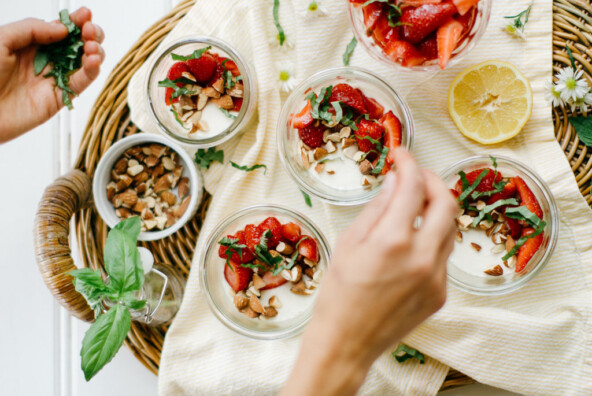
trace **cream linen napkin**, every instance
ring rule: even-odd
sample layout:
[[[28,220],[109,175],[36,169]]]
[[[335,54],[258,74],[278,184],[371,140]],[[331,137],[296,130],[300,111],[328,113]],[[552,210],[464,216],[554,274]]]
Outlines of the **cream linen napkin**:
[[[536,395],[577,395],[592,394],[591,342],[588,333],[592,300],[590,287],[592,254],[592,215],[580,194],[568,163],[554,138],[550,107],[544,100],[543,82],[551,76],[552,48],[552,0],[535,1],[526,31],[527,41],[515,39],[502,32],[503,16],[515,14],[530,5],[527,0],[511,1],[495,0],[488,31],[479,44],[461,64],[443,72],[428,74],[401,72],[372,60],[359,45],[352,58],[352,65],[368,68],[385,78],[406,97],[414,115],[416,130],[415,153],[421,165],[438,172],[451,163],[476,153],[509,155],[526,163],[537,171],[549,185],[557,201],[561,216],[561,233],[554,258],[541,273],[521,290],[502,297],[476,297],[449,287],[448,301],[444,308],[406,338],[405,342],[432,357],[423,366],[413,362],[398,364],[387,351],[373,366],[360,393],[366,395],[434,395],[452,366],[482,382],[517,392]],[[275,129],[282,102],[277,83],[276,60],[294,62],[295,77],[300,80],[326,68],[340,66],[342,53],[352,36],[344,0],[321,0],[329,15],[309,20],[304,17],[309,0],[281,0],[280,18],[292,48],[280,49],[271,44],[276,34],[272,21],[272,0],[198,0],[196,5],[163,42],[185,35],[214,35],[229,42],[248,58],[259,80],[259,123],[236,141],[236,149],[225,147],[227,158],[242,164],[265,163],[270,168],[265,177],[261,171],[246,173],[227,166],[214,165],[206,176],[206,187],[216,192],[196,248],[201,251],[206,237],[223,218],[246,206],[257,203],[278,203],[301,211],[313,219],[332,242],[359,212],[359,208],[339,208],[313,201],[313,208],[306,207],[298,189],[284,170],[276,153]],[[300,338],[281,341],[256,341],[240,336],[225,328],[210,312],[201,294],[198,271],[191,271],[182,307],[167,335],[160,366],[159,392],[163,395],[213,395],[228,394],[263,395],[277,393],[288,376],[299,346]],[[447,88],[454,77],[465,67],[488,59],[507,60],[518,66],[531,82],[534,92],[534,105],[531,119],[519,137],[503,145],[484,147],[462,137],[448,116],[446,101]],[[143,85],[147,68],[145,64],[130,81],[129,100],[133,120],[142,130],[157,133],[146,108]]]

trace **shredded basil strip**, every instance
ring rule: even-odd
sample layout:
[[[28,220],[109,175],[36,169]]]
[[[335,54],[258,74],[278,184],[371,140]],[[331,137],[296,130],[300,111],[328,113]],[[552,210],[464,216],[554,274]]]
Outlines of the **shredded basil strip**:
[[[301,192],[304,198],[305,202],[305,203],[308,207],[312,207],[312,204],[310,196],[305,192],[302,189]]]
[[[343,117],[343,110],[339,101],[333,101],[335,102],[331,102],[332,107],[334,108],[336,113],[335,116],[335,122],[340,123]]]
[[[237,117],[237,116],[230,113],[229,111],[225,109],[220,107],[220,111],[227,117],[232,119],[236,119]]]
[[[461,202],[465,201],[468,197],[479,185],[483,179],[488,173],[490,169],[484,169],[479,175],[475,181],[465,190],[463,186],[463,191],[461,195],[458,197],[458,201]],[[459,172],[459,177],[461,174],[461,172]],[[466,179],[466,173],[465,175],[465,181]],[[462,181],[462,176],[461,179]]]
[[[267,166],[264,164],[256,164],[250,167],[249,167],[245,165],[240,165],[232,161],[230,161],[231,166],[235,168],[246,172],[250,172],[260,168],[264,168],[264,175],[266,174],[267,170]]]
[[[351,56],[353,53],[355,49],[357,44],[357,40],[355,36],[354,36],[348,45],[347,45],[342,57],[343,59],[343,63],[345,66],[349,66]]]
[[[189,128],[185,127],[185,126],[181,120],[180,119],[177,112],[174,108],[171,107],[170,110],[174,115],[175,119],[179,124],[183,128],[187,130],[189,130]]]
[[[514,198],[509,198],[511,199],[499,200],[491,204],[486,206],[480,211],[478,215],[474,220],[472,224],[473,227],[476,227],[486,215],[490,213],[495,209],[501,206],[508,205],[518,205],[518,201]]]
[[[206,52],[212,48],[211,46],[208,46],[201,49],[199,49],[195,50],[192,54],[188,56],[184,56],[173,53],[171,53],[171,56],[173,60],[178,61],[187,61],[193,59],[198,59]]]

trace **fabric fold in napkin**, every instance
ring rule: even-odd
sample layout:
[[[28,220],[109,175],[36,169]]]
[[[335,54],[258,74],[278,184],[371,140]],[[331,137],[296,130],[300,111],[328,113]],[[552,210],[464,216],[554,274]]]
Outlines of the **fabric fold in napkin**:
[[[535,1],[526,30],[526,41],[514,38],[503,32],[504,15],[515,15],[532,3],[526,0],[495,0],[488,30],[476,47],[460,64],[439,73],[415,73],[400,71],[371,59],[360,44],[352,56],[351,64],[374,71],[389,82],[406,99],[412,111],[416,129],[414,153],[421,165],[438,172],[453,162],[474,154],[508,155],[529,165],[547,182],[556,199],[561,218],[560,235],[556,252],[544,270],[519,291],[499,297],[475,297],[449,286],[446,306],[402,341],[430,356],[423,366],[412,360],[400,365],[387,350],[373,366],[359,394],[368,395],[435,395],[451,366],[481,382],[524,394],[539,395],[592,395],[592,346],[590,338],[592,251],[592,213],[581,196],[567,160],[554,137],[550,106],[544,100],[543,84],[552,74],[552,0]],[[280,0],[280,19],[289,43],[282,48],[277,47],[271,0],[200,0],[161,44],[186,35],[213,35],[230,43],[247,58],[259,81],[258,124],[224,147],[226,159],[242,164],[264,163],[269,167],[266,175],[259,171],[246,173],[227,165],[214,164],[206,174],[206,187],[215,194],[195,250],[199,253],[213,228],[226,216],[255,203],[277,203],[301,211],[313,220],[332,243],[361,208],[340,208],[314,201],[312,209],[306,206],[298,189],[283,168],[277,153],[275,130],[284,95],[279,94],[277,61],[294,63],[295,78],[300,81],[323,69],[341,66],[343,53],[352,36],[345,0],[321,0],[328,15],[308,20],[306,13],[309,0]],[[198,264],[195,259],[181,308],[166,337],[160,364],[159,393],[163,395],[265,395],[277,393],[289,374],[300,344],[300,337],[282,341],[254,341],[234,333],[219,322],[209,310],[200,290]],[[503,144],[485,147],[462,137],[447,114],[447,90],[453,78],[466,67],[490,59],[504,60],[515,64],[530,81],[534,92],[533,116],[519,136]],[[130,80],[128,96],[133,122],[146,132],[158,133],[146,105],[143,88],[149,60]]]

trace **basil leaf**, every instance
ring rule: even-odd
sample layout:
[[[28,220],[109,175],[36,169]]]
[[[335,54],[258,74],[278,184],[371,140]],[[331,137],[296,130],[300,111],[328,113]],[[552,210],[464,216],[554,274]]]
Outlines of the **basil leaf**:
[[[212,48],[211,46],[208,46],[203,48],[195,50],[192,54],[188,56],[184,56],[173,53],[171,53],[171,56],[173,60],[178,61],[187,61],[193,59],[198,59],[206,52]]]
[[[212,163],[217,161],[223,165],[224,157],[224,153],[222,149],[217,151],[215,147],[211,147],[206,150],[202,149],[198,149],[195,155],[195,161],[200,167],[208,170]]]
[[[167,79],[158,82],[159,87],[172,88],[174,91],[171,96],[171,99],[174,99],[183,95],[191,95],[196,94],[196,91],[191,91],[187,88],[177,86],[177,83],[187,83],[187,81],[192,82],[184,78],[177,79],[173,81],[167,78]]]
[[[343,52],[342,60],[343,58],[343,63],[345,66],[349,66],[351,56],[353,53],[355,49],[357,44],[357,40],[355,35],[347,46],[344,53]]]
[[[41,50],[38,50],[35,57],[34,62],[34,71],[35,75],[38,75],[45,67],[48,64],[49,60],[49,54]]]
[[[305,202],[305,203],[308,207],[312,207],[311,197],[304,191],[302,189],[301,192],[304,198]]]
[[[103,308],[102,304],[103,296],[107,291],[108,289],[102,278],[100,270],[94,271],[89,268],[83,268],[81,269],[74,270],[69,273],[73,278],[73,282],[76,291],[83,295],[91,309],[94,311],[95,319],[99,317],[102,313]]]
[[[229,262],[232,254],[237,252],[242,261],[243,253],[243,249],[247,248],[247,246],[239,243],[239,239],[235,238],[223,237],[218,243],[222,246],[227,247],[225,253],[227,256],[226,261],[226,265],[234,271],[232,267]]]
[[[239,165],[232,161],[230,161],[231,166],[237,169],[242,170],[246,172],[250,172],[255,170],[259,168],[264,168],[264,175],[266,174],[267,170],[267,166],[264,164],[256,164],[250,167]]]
[[[109,288],[121,297],[125,292],[137,291],[142,287],[144,280],[144,273],[142,264],[137,246],[137,238],[140,232],[141,221],[139,217],[135,216],[124,220],[117,225],[109,232],[104,251],[105,270],[109,274],[110,278]]]
[[[134,293],[129,293],[124,296],[123,300],[123,304],[124,306],[134,310],[139,310],[143,309],[146,305],[147,304],[146,300],[137,300],[134,295]]]
[[[336,112],[335,117],[335,122],[340,123],[343,117],[343,111],[341,105],[339,101],[333,101],[335,102],[331,102],[331,104],[335,111]]]
[[[227,117],[231,119],[236,119],[237,117],[237,116],[232,114],[227,110],[223,108],[220,107],[219,110]]]
[[[241,267],[248,268],[253,269],[251,270],[261,269],[265,271],[269,270],[268,269],[268,268],[262,265],[258,264],[257,265],[254,261],[253,263],[240,263]]]
[[[280,6],[279,0],[274,0],[273,13],[274,22],[276,27],[278,31],[278,35],[280,46],[283,46],[285,39],[286,39],[284,30],[283,29],[280,24],[279,19],[279,4]]]
[[[461,202],[465,201],[468,197],[479,185],[483,179],[488,173],[490,169],[483,169],[483,170],[479,175],[475,181],[466,189],[465,190],[463,185],[463,191],[461,195],[456,199],[460,202]],[[462,171],[458,173],[460,177]],[[466,181],[466,174],[465,176],[464,175]],[[464,185],[464,180],[463,183]]]
[[[508,199],[499,200],[491,204],[486,206],[480,211],[478,215],[474,220],[472,224],[473,227],[476,227],[486,215],[490,213],[495,209],[501,206],[508,205],[518,205],[518,201],[513,198]]]
[[[75,32],[77,28],[77,26],[72,22],[70,18],[69,11],[66,9],[62,9],[59,13],[60,20],[67,28],[69,33]]]
[[[81,358],[81,366],[87,382],[112,359],[121,347],[131,326],[131,317],[128,309],[116,303],[107,313],[100,316],[90,327],[87,331],[82,341]]]
[[[404,344],[400,344],[397,348],[393,353],[393,355],[397,361],[397,362],[402,363],[409,359],[414,358],[418,360],[421,364],[425,364],[425,356],[420,352],[415,349],[408,346]]]
[[[581,142],[592,149],[592,117],[586,117],[579,115],[581,116],[571,117],[569,119],[570,123],[572,124]]]
[[[537,215],[533,213],[525,206],[520,206],[516,207],[507,208],[504,214],[507,217],[519,220],[524,220],[535,227],[539,225],[542,220]]]
[[[273,256],[269,253],[268,246],[267,242],[269,237],[273,235],[271,231],[268,229],[261,235],[259,244],[255,246],[255,250],[257,257],[263,262],[273,269],[273,274],[276,275],[280,272],[276,272],[279,266],[277,265],[284,261],[282,256]]]

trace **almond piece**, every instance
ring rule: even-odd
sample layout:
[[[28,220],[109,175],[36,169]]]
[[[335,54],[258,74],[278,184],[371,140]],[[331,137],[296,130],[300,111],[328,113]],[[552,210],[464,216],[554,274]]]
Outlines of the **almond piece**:
[[[501,244],[497,244],[499,245],[496,245],[491,248],[491,252],[495,254],[497,254],[505,251],[505,246]]]
[[[346,149],[347,148],[355,145],[356,146],[356,150],[354,151],[357,151],[357,146],[356,139],[352,138],[347,138],[342,140],[342,149]]]
[[[232,110],[234,107],[234,103],[231,96],[227,94],[216,99],[212,99],[213,103],[215,104],[219,107],[228,110]]]
[[[143,155],[142,148],[139,146],[135,146],[126,150],[124,153],[128,158],[132,157],[137,159]]]
[[[234,305],[235,305],[237,309],[241,310],[247,307],[249,303],[249,299],[248,299],[243,291],[239,291],[234,297]]]
[[[325,166],[325,164],[323,163],[317,163],[314,168],[316,172],[320,174],[320,172],[321,174],[323,170]]]
[[[511,269],[513,269],[517,266],[516,265],[517,260],[515,255],[513,256],[512,256],[505,262],[507,267]]]
[[[107,185],[106,195],[107,193],[107,199],[111,202],[113,198],[116,194],[116,184],[112,182]]]
[[[361,182],[362,186],[367,187],[365,188],[371,187],[377,184],[378,183],[378,179],[374,176],[370,175],[364,175],[362,176],[362,180]]]
[[[503,270],[501,266],[500,265],[496,265],[496,266],[490,269],[484,271],[485,274],[492,276],[499,276],[503,275]]]
[[[221,78],[212,84],[212,86],[216,91],[221,93],[224,92],[224,80]]]
[[[343,154],[345,157],[353,160],[354,157],[359,150],[357,145],[349,145],[351,146],[343,147],[342,146],[342,150]]]
[[[175,167],[175,162],[169,157],[163,157],[162,159],[162,163],[165,170],[172,171]]]
[[[115,214],[120,218],[125,219],[129,218],[132,214],[131,213],[127,208],[119,208],[115,210]]]
[[[128,188],[134,180],[131,177],[126,174],[122,174],[119,180],[116,184],[116,190],[117,192],[121,192]]]
[[[229,95],[233,97],[242,98],[244,89],[243,84],[239,83],[236,83],[232,88],[227,91]]]
[[[155,184],[154,188],[154,192],[158,194],[172,187],[173,175],[172,173],[167,173],[158,179],[158,180]]]
[[[249,307],[255,312],[260,314],[264,312],[264,309],[259,299],[256,295],[251,295],[249,302]]]
[[[164,167],[161,162],[158,165],[154,167],[151,171],[151,177],[153,181],[155,181],[161,176],[165,173]]]
[[[143,146],[142,149],[143,154],[146,156],[151,156],[152,154],[152,153],[149,146]]]
[[[331,170],[327,171],[327,175],[328,174],[332,175],[336,173],[335,172],[334,170]]]
[[[342,127],[338,135],[340,139],[344,139],[349,138],[349,137],[351,134],[351,127]]]
[[[323,142],[326,143],[327,143],[329,139],[328,140],[330,133],[331,135],[331,131],[328,129],[326,129],[323,134]]]
[[[143,202],[139,200],[133,205],[132,210],[137,213],[141,213],[144,209],[145,207]]]
[[[176,196],[169,190],[165,190],[160,194],[160,198],[170,206],[173,206],[176,202]]]
[[[173,170],[173,175],[172,188],[175,188],[177,185],[182,175],[184,169],[182,165],[177,165]]]
[[[196,82],[196,80],[192,73],[186,72],[182,72],[181,76],[191,81]]]
[[[294,251],[294,248],[290,245],[280,241],[275,250],[283,255],[287,256],[291,255]]]
[[[168,228],[172,226],[176,223],[176,218],[173,213],[172,214],[169,210],[168,212],[166,212],[167,221],[165,225],[167,229]]]
[[[180,98],[179,102],[182,110],[192,110],[196,107],[191,97],[187,95],[181,95]]]
[[[167,218],[166,215],[163,214],[155,218],[156,222],[157,220],[157,228],[161,230],[163,230],[164,229],[167,222]]]
[[[175,210],[174,214],[177,218],[181,218],[187,209],[189,205],[191,199],[191,195],[187,195],[182,201],[178,208]]]
[[[292,282],[299,282],[302,278],[302,267],[301,267],[298,265],[297,265],[292,268],[291,273]]]
[[[310,267],[308,267],[304,269],[304,274],[312,278],[314,277],[315,272],[314,268]]]
[[[514,248],[516,244],[514,240],[511,235],[508,235],[505,244],[506,251],[509,252]]]
[[[144,166],[139,164],[136,165],[128,167],[127,172],[128,175],[132,177],[134,177],[144,171]]]
[[[245,308],[246,309],[241,310],[241,314],[242,313],[249,318],[257,318],[259,315],[249,307]]]
[[[178,193],[180,198],[182,198],[189,194],[190,191],[189,180],[187,177],[184,177],[180,179],[178,186]]]
[[[143,183],[148,180],[149,176],[147,172],[145,171],[143,171],[135,176],[133,179],[136,184],[137,185]]]
[[[154,215],[150,209],[146,208],[142,211],[141,218],[144,220],[154,220]]]
[[[457,222],[461,228],[463,230],[467,230],[468,228],[472,223],[474,219],[473,217],[465,214],[457,218]]]
[[[270,306],[264,308],[263,316],[269,318],[271,318],[277,316],[278,312],[274,307]]]
[[[362,174],[367,175],[371,174],[373,167],[372,163],[366,159],[365,159],[359,164],[360,171]]]
[[[324,157],[328,155],[328,151],[325,149],[321,147],[317,147],[314,151],[314,157],[315,161],[318,161],[324,158]]]
[[[124,157],[123,157],[117,161],[113,169],[114,170],[116,174],[122,174],[126,172],[128,165],[128,160]]]
[[[336,152],[337,150],[337,148],[334,142],[330,141],[328,141],[325,145],[324,147],[326,151],[330,154]]]
[[[208,101],[209,97],[208,95],[207,95],[202,91],[203,92],[198,95],[197,106],[197,110],[200,111],[204,109]]]
[[[274,308],[279,309],[283,306],[282,305],[278,297],[274,295],[270,297],[269,301],[269,305]]]
[[[138,198],[136,192],[130,189],[119,194],[119,198],[123,201],[123,204],[129,207],[132,207],[137,202]]]
[[[261,289],[265,287],[266,285],[265,281],[257,274],[253,274],[253,286],[257,289]]]
[[[308,295],[309,293],[308,294],[303,280],[300,281],[292,286],[290,290],[292,292],[295,294],[302,295]]]
[[[307,258],[304,258],[303,261],[307,266],[311,267],[315,267],[317,264],[317,262],[315,262]]]
[[[301,157],[303,165],[304,168],[308,170],[309,169],[311,165],[310,162],[308,158],[308,153],[303,149],[301,152]]]
[[[456,234],[455,238],[456,242],[461,243],[462,243],[463,239],[463,235],[461,231],[460,230],[456,230]]]
[[[202,115],[202,111],[197,111],[193,113],[193,114],[188,120],[188,122],[192,125],[196,125],[201,119]]]
[[[471,244],[472,248],[478,252],[481,251],[482,248],[481,245],[477,244],[478,243],[471,242]]]
[[[147,230],[151,230],[157,226],[157,221],[153,219],[150,220],[146,219],[145,221],[144,219],[144,224]]]

